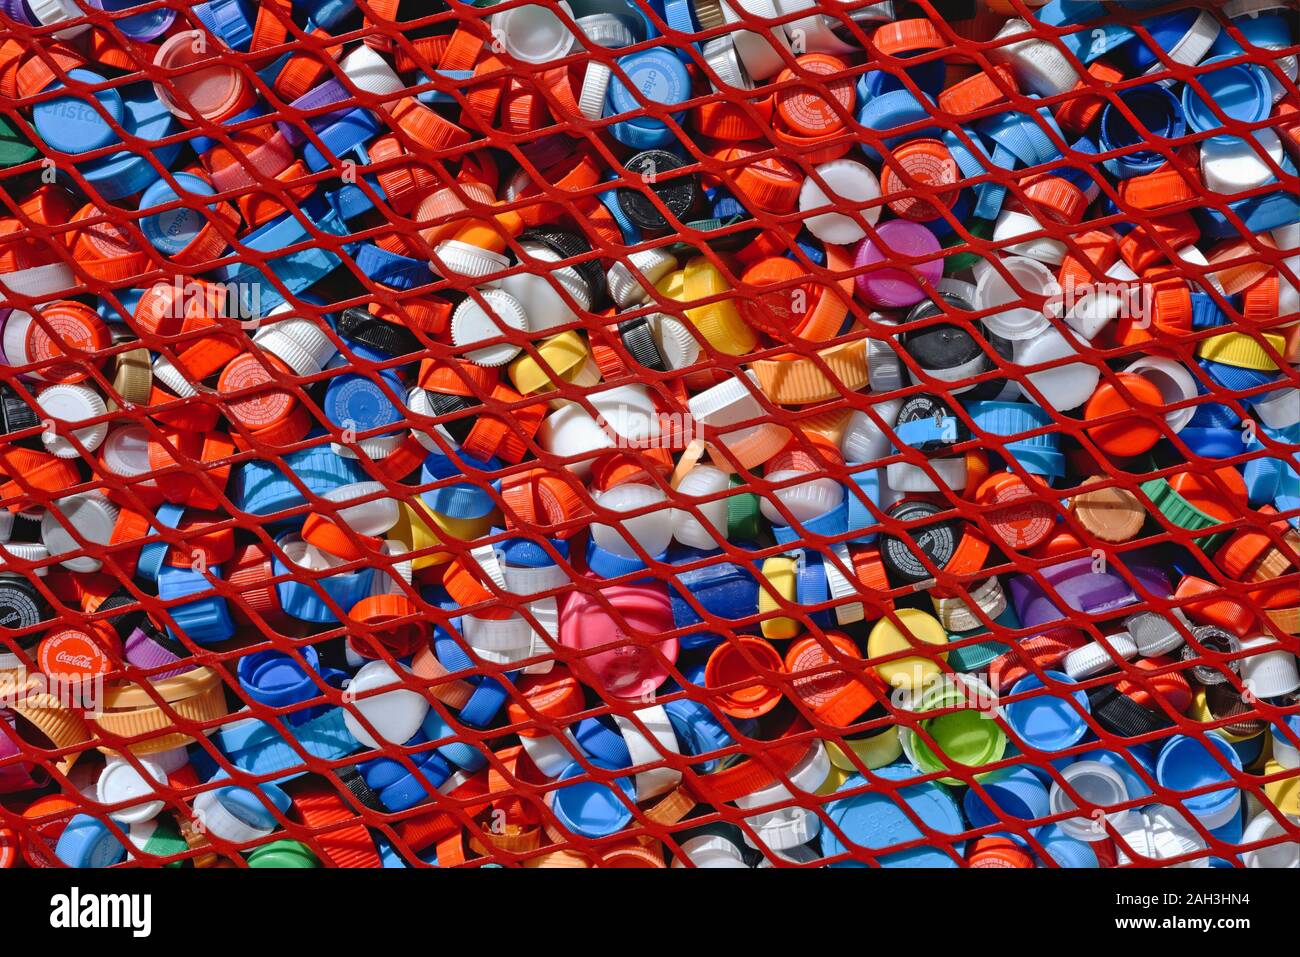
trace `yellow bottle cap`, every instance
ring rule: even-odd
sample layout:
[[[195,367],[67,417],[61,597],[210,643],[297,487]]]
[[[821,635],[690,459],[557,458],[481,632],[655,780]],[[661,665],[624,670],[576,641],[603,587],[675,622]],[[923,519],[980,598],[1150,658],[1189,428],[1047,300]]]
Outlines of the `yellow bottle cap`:
[[[880,619],[869,634],[867,649],[869,658],[875,659],[917,647],[922,644],[947,646],[949,636],[937,619],[921,610],[903,608],[895,613],[905,630],[900,629],[888,618]],[[940,672],[938,660],[946,660],[947,652],[942,652],[933,657],[909,656],[890,660],[877,665],[876,671],[891,687],[918,690]]]

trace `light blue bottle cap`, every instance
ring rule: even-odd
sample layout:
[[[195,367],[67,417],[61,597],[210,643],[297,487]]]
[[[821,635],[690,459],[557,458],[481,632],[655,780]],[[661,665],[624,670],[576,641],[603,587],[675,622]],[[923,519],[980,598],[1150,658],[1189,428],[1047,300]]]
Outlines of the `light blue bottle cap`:
[[[957,802],[943,785],[932,781],[901,788],[892,794],[870,791],[830,802],[824,807],[835,828],[822,826],[820,840],[823,856],[837,856],[855,848],[877,851],[922,838],[924,834],[899,804],[900,799],[930,829],[941,834],[959,834],[966,828]],[[921,845],[902,851],[875,856],[881,866],[914,868],[927,867],[955,868],[959,865],[946,848]],[[872,775],[892,781],[908,781],[918,774],[908,765],[899,763],[874,770]],[[862,787],[868,782],[860,775],[852,775],[838,789],[844,791]],[[866,867],[862,862],[846,861],[831,866]],[[959,842],[950,849],[960,857],[963,847]],[[850,843],[847,848],[836,833],[837,828]]]
[[[209,221],[204,211],[190,206],[181,206],[140,219],[140,228],[155,249],[167,256],[176,255],[188,246]],[[141,211],[175,202],[180,198],[170,184],[160,179],[145,190],[140,200]],[[183,172],[172,175],[184,193],[200,196],[210,196],[216,194],[213,186],[201,177]],[[191,202],[188,195],[186,201]]]
[[[561,787],[552,792],[552,809],[560,823],[565,829],[582,837],[599,838],[615,833],[627,825],[632,819],[632,807],[635,800],[635,787],[631,777],[619,777],[610,784],[594,781],[586,781]],[[558,776],[561,782],[587,774],[583,766],[574,761]]]
[[[105,89],[92,94],[99,105],[99,110],[81,94],[71,94],[43,101],[32,108],[33,124],[45,143],[55,150],[73,155],[89,152],[119,141],[119,136],[104,115],[111,117],[113,123],[122,126],[125,115],[124,104],[119,89]],[[68,72],[69,79],[91,85],[103,84],[106,78],[86,69],[75,69]]]
[[[1084,690],[1078,690],[1070,694],[1077,708],[1055,688],[1048,692],[1037,675],[1029,675],[1016,683],[1011,690],[1011,695],[1015,696],[1030,692],[1040,692],[1009,704],[1005,708],[1006,717],[1016,736],[1024,745],[1039,751],[1054,752],[1063,750],[1081,741],[1088,731],[1088,726],[1081,714],[1090,714],[1089,698]],[[1043,673],[1054,682],[1067,686],[1078,684],[1073,679],[1061,672],[1047,671]]]

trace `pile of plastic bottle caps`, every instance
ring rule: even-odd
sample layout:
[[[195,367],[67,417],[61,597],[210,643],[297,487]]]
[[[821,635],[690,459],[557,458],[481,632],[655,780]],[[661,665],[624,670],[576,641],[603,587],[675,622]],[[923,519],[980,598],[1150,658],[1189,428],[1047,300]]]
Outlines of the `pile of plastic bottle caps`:
[[[1300,204],[1296,0],[557,0],[471,4],[390,0],[1,0],[0,42],[0,865],[40,867],[1224,867],[1300,866]]]

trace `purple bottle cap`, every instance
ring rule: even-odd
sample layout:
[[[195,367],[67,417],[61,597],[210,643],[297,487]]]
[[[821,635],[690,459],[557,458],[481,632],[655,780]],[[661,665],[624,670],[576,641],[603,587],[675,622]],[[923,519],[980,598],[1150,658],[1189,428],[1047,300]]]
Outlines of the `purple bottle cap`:
[[[899,308],[912,306],[926,298],[925,286],[931,286],[942,277],[943,265],[940,243],[931,231],[921,224],[901,219],[887,222],[876,227],[877,239],[865,238],[856,251],[855,266],[859,268],[902,258],[923,258],[922,262],[900,268],[877,269],[856,276],[857,289],[872,304],[887,308]]]
[[[352,95],[346,89],[336,78],[330,78],[313,88],[290,104],[292,108],[305,111],[352,99]],[[313,116],[307,119],[308,124],[318,132],[324,129],[355,107],[349,106],[336,111]],[[307,136],[297,124],[277,120],[277,125],[291,146],[297,147],[306,141]]]
[[[39,25],[24,0],[0,0],[0,7],[9,18],[19,23],[25,23],[31,26]]]
[[[123,649],[127,661],[133,666],[144,670],[148,670],[183,661],[153,640],[144,629],[136,628],[124,642]],[[170,677],[191,669],[193,665],[187,662],[182,667],[151,675],[150,679],[155,681]]]
[[[127,37],[142,42],[146,42],[156,39],[168,30],[176,19],[176,10],[166,7],[159,7],[134,16],[124,17],[114,21],[115,26]],[[147,0],[85,0],[88,6],[109,12],[123,11],[147,2]]]

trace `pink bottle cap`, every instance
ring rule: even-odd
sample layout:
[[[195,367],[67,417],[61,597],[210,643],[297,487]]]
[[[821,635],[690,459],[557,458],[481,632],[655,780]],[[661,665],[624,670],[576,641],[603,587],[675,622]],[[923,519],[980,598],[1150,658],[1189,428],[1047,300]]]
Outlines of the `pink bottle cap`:
[[[648,582],[643,584],[611,586],[601,590],[602,601],[580,592],[572,593],[563,606],[560,623],[560,643],[567,647],[586,650],[608,646],[608,650],[592,652],[573,663],[575,673],[588,683],[618,698],[635,699],[657,689],[669,676],[668,665],[676,661],[679,645],[675,638],[654,640],[648,636],[661,635],[675,628],[669,595],[662,584]]]
[[[169,111],[184,120],[194,120],[187,110],[189,105],[198,111],[202,119],[215,122],[229,117],[239,111],[245,96],[246,83],[241,73],[233,67],[216,63],[210,67],[196,70],[187,70],[190,66],[212,60],[216,54],[190,31],[175,34],[162,44],[155,56],[154,65],[171,70],[186,70],[178,75],[169,76],[166,83],[157,82],[153,85],[159,99]]]
[[[877,239],[868,237],[859,245],[855,255],[855,266],[859,268],[898,258],[933,257],[909,267],[878,269],[856,276],[858,291],[872,304],[888,308],[913,306],[927,297],[919,277],[929,286],[941,279],[943,267],[940,244],[932,232],[922,224],[906,220],[892,220],[876,227]]]

